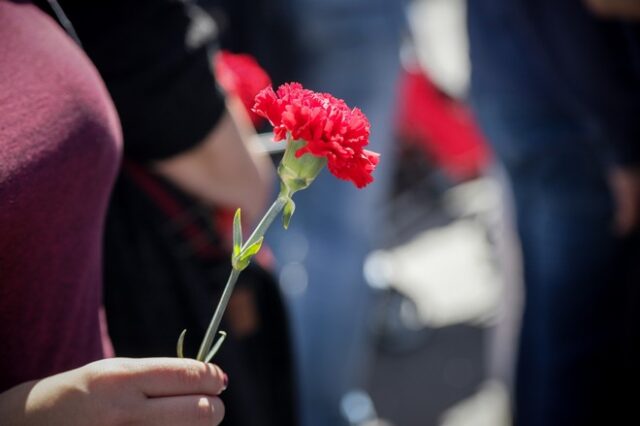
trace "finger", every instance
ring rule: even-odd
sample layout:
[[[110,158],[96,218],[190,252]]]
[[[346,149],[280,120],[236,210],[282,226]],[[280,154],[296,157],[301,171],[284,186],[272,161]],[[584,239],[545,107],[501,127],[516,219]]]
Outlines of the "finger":
[[[166,358],[147,358],[135,363],[135,367],[130,371],[138,388],[147,396],[152,397],[190,395],[196,395],[200,394],[216,396],[226,389],[228,379],[225,373],[217,366],[190,359]]]
[[[163,426],[207,426],[218,425],[222,420],[224,416],[225,410],[224,406],[220,398],[204,395],[191,395],[187,396],[182,396],[151,398],[148,399],[141,413],[142,424],[146,425]]]

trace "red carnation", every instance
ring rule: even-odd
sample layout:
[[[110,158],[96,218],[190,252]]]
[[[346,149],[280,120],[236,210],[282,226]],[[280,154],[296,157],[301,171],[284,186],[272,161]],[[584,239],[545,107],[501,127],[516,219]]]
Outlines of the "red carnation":
[[[254,125],[260,124],[261,117],[255,114],[251,110],[256,94],[264,88],[270,85],[271,81],[268,75],[260,66],[252,56],[245,54],[237,54],[226,51],[221,51],[215,56],[214,63],[214,67],[216,78],[221,87],[227,92],[237,96],[241,100],[249,114]]]
[[[214,344],[214,338],[231,294],[241,271],[245,269],[262,246],[265,233],[278,215],[282,212],[283,226],[287,229],[295,209],[294,194],[309,187],[326,165],[331,173],[341,179],[352,181],[360,189],[373,180],[371,175],[379,161],[379,154],[363,149],[369,142],[370,124],[365,115],[358,109],[350,109],[345,102],[330,95],[306,90],[298,82],[281,85],[276,92],[269,86],[256,95],[252,111],[258,115],[267,118],[274,127],[275,141],[287,139],[286,147],[278,168],[280,180],[280,193],[245,242],[243,238],[240,208],[236,211],[233,224],[233,252],[231,260],[232,270],[219,303],[198,351],[197,359],[208,363],[216,354],[227,333],[220,332],[220,337]],[[182,358],[185,329],[178,339],[178,356]]]
[[[298,82],[281,85],[275,93],[271,87],[264,88],[257,96],[252,110],[258,115],[267,118],[274,127],[274,137],[276,141],[286,139],[289,132],[294,140],[303,140],[307,143],[295,152],[297,158],[308,152],[314,156],[327,158],[328,170],[338,178],[351,181],[360,189],[374,180],[371,175],[379,160],[379,154],[363,149],[369,143],[370,124],[365,115],[358,108],[350,109],[343,100],[338,99],[329,94],[315,92],[305,89]]]

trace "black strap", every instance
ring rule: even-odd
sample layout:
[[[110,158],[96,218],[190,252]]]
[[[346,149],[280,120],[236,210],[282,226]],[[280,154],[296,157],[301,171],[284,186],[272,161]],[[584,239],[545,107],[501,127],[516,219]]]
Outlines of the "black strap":
[[[75,42],[82,48],[82,44],[76,32],[74,27],[57,0],[33,0],[33,3],[53,18],[57,20],[60,25]]]

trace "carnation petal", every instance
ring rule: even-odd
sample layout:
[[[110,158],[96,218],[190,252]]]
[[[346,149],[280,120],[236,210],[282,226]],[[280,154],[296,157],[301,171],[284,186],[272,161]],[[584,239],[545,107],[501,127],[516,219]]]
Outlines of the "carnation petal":
[[[379,154],[363,149],[369,142],[370,124],[364,113],[357,108],[350,109],[344,101],[326,93],[319,93],[306,89],[298,82],[282,84],[275,92],[270,87],[258,93],[254,107],[256,113],[267,118],[274,127],[275,140],[283,140],[288,132],[294,140],[304,140],[308,142],[295,153],[297,158],[308,152],[314,156],[327,158],[329,171],[340,179],[352,181],[359,189],[374,181],[371,175],[379,161]]]

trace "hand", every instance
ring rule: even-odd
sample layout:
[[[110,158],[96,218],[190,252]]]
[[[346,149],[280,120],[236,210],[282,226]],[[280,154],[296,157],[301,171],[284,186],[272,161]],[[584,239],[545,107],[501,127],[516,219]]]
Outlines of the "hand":
[[[587,6],[593,13],[606,18],[614,18],[630,20],[635,20],[640,19],[640,0],[584,0]]]
[[[0,394],[0,417],[7,426],[45,425],[50,426],[70,426],[91,425],[95,426],[128,425],[170,426],[219,425],[224,415],[224,406],[217,396],[226,388],[227,376],[216,366],[189,359],[157,358],[137,359],[115,358],[94,362],[83,367],[37,381],[25,383]]]
[[[640,222],[640,168],[627,168],[617,167],[612,170],[610,174],[610,184],[615,204],[615,209],[614,224],[616,232],[621,236],[625,236],[636,230]]]

